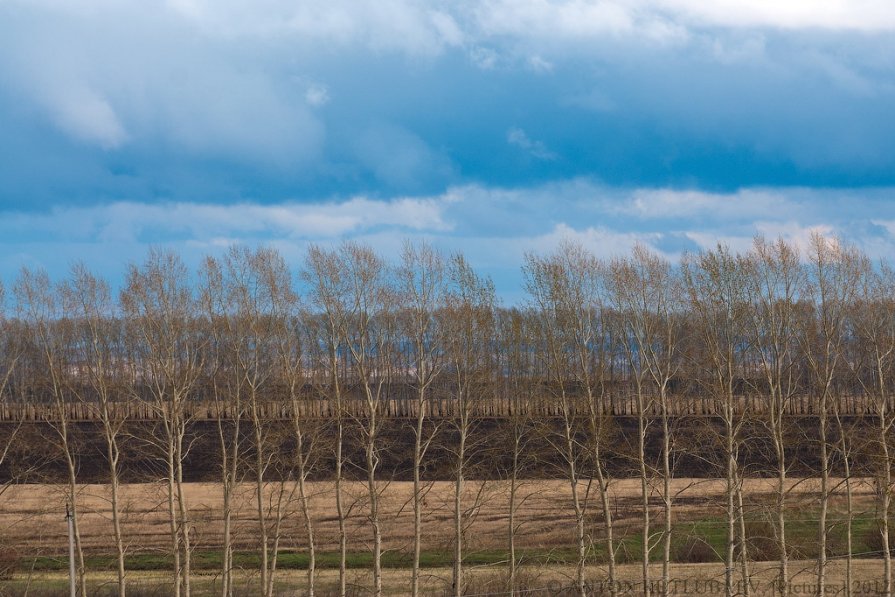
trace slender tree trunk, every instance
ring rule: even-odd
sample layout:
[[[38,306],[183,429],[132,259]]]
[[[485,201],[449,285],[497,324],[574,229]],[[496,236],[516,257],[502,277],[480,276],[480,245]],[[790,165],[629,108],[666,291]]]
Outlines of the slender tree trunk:
[[[181,420],[178,432],[176,448],[177,450],[176,475],[177,503],[181,535],[181,543],[183,551],[183,597],[190,597],[191,589],[191,528],[183,481],[183,443],[184,425]]]
[[[218,404],[218,431],[222,460],[222,491],[223,511],[222,580],[221,591],[222,597],[232,597],[233,591],[232,573],[233,569],[232,521],[233,511],[232,498],[238,472],[240,423],[241,418],[239,397],[237,396],[233,411],[236,419],[233,423],[233,436],[228,440],[223,422],[224,409]]]
[[[883,486],[880,490],[880,510],[879,514],[884,564],[884,594],[889,597],[892,593],[892,564],[889,528],[889,516],[891,500],[892,481],[891,460],[889,448],[889,441],[887,407],[887,397],[881,392],[880,400],[879,437],[882,455],[882,472],[881,477]],[[884,378],[880,376],[881,383]]]
[[[783,423],[783,397],[779,392],[776,399],[780,404],[772,404],[772,433],[774,437],[774,445],[777,464],[776,508],[779,557],[779,570],[777,586],[778,592],[782,597],[786,597],[789,593],[789,573],[788,566],[789,562],[786,530],[787,484],[787,473]]]
[[[735,501],[735,468],[734,441],[732,425],[732,410],[731,397],[727,395],[724,406],[725,432],[726,444],[725,448],[727,464],[726,469],[726,495],[727,535],[725,565],[725,592],[728,597],[732,597],[735,593],[734,581],[735,561],[735,549],[738,535],[736,525],[738,510]],[[746,545],[741,544],[741,549]]]
[[[81,539],[77,503],[77,488],[76,463],[71,455],[68,440],[67,430],[63,441],[69,480],[69,499],[71,507],[71,512],[73,531],[75,542],[77,558],[77,566],[79,593],[82,597],[87,597],[84,559]]]
[[[821,397],[819,417],[820,461],[821,470],[820,507],[818,527],[818,543],[817,570],[816,574],[818,595],[824,595],[826,586],[827,550],[827,522],[829,506],[829,452],[827,424],[827,408],[826,389]]]
[[[264,503],[265,499],[265,487],[264,474],[265,470],[264,457],[264,447],[262,423],[258,410],[257,397],[254,393],[250,395],[251,401],[252,424],[255,446],[255,483],[256,513],[258,522],[259,542],[261,560],[260,567],[260,584],[266,592],[270,569],[270,559],[268,529],[268,518]]]
[[[120,514],[118,462],[120,456],[116,439],[112,431],[108,402],[103,398],[102,407],[102,421],[105,431],[107,458],[109,463],[110,473],[111,508],[112,512],[113,533],[116,547],[118,584],[119,597],[126,597],[125,546],[121,527]]]
[[[563,399],[565,417],[563,423],[565,447],[569,468],[569,479],[576,522],[576,543],[577,551],[576,574],[576,591],[582,597],[586,595],[586,572],[587,544],[585,524],[585,511],[578,492],[579,484],[579,474],[575,460],[575,448],[565,395]]]
[[[742,484],[742,480],[739,476],[739,472],[736,471],[737,476],[736,493],[741,551],[741,578],[743,585],[743,597],[750,597],[751,593],[751,580],[750,563],[748,549],[748,539],[746,531]]]
[[[314,597],[316,580],[316,548],[314,528],[311,516],[309,500],[306,487],[307,465],[304,455],[303,435],[299,429],[296,433],[297,444],[296,448],[299,455],[299,463],[298,486],[301,511],[306,534],[308,548],[307,593],[308,597]]]
[[[174,572],[174,593],[175,597],[180,597],[182,593],[182,584],[183,572],[181,560],[180,529],[179,529],[177,512],[175,502],[175,453],[172,440],[169,436],[167,447],[166,461],[167,467],[167,476],[169,527],[172,549]]]
[[[609,496],[609,484],[602,464],[599,444],[594,447],[594,455],[596,472],[600,494],[600,498],[601,506],[606,528],[607,555],[608,559],[609,590],[612,597],[616,596],[617,590],[617,585],[616,558],[613,527],[614,528],[610,501]]]
[[[341,411],[341,403],[339,399],[337,407],[339,411],[337,416],[335,477],[336,507],[338,519],[339,535],[339,597],[346,597],[347,581],[347,542],[346,513],[343,501],[342,473],[343,455],[343,423]]]
[[[510,481],[509,509],[508,514],[508,548],[509,552],[508,565],[508,586],[510,597],[515,597],[516,593],[516,571],[517,567],[516,554],[516,543],[515,539],[516,531],[515,524],[517,485],[520,445],[518,430],[514,434],[514,438],[512,458],[512,465]]]
[[[454,527],[454,558],[453,581],[453,591],[454,597],[460,597],[463,593],[463,569],[462,565],[463,551],[463,525],[462,494],[464,487],[464,469],[467,432],[466,428],[465,413],[461,413],[461,422],[459,432],[457,455],[457,467],[454,488],[453,519]],[[459,404],[457,408],[465,408]]]
[[[641,571],[644,597],[650,597],[651,591],[649,563],[650,549],[649,543],[650,539],[649,487],[649,479],[646,458],[646,445],[647,419],[646,405],[642,394],[638,389],[638,454],[641,489],[642,533],[643,539],[641,553]]]
[[[379,517],[379,495],[375,475],[378,464],[375,444],[378,427],[376,408],[375,402],[370,401],[370,417],[366,449],[367,480],[368,492],[370,503],[370,520],[373,536],[373,560],[374,594],[378,597],[382,595],[382,570],[381,565],[382,543],[381,527]]]
[[[851,597],[853,590],[852,580],[853,576],[853,523],[854,513],[853,494],[849,450],[845,429],[839,411],[838,403],[836,407],[836,418],[840,452],[843,459],[843,467],[846,496],[846,593],[847,597]]]
[[[664,387],[660,389],[662,429],[663,493],[664,524],[663,545],[662,582],[661,587],[662,595],[667,595],[670,584],[670,571],[672,528],[672,500],[671,489],[672,471],[670,463],[671,441],[669,424],[667,391]]]
[[[414,530],[413,556],[411,586],[411,593],[413,597],[418,597],[419,593],[421,545],[422,529],[421,478],[420,473],[422,457],[422,436],[425,417],[425,399],[424,390],[421,386],[418,391],[417,410],[413,463],[413,487],[414,497],[413,502]]]
[[[231,597],[232,593],[231,579],[232,563],[232,538],[231,519],[232,515],[231,494],[230,482],[226,478],[223,482],[223,535],[222,558],[222,578],[221,591],[222,597]],[[224,466],[228,466],[225,461]]]

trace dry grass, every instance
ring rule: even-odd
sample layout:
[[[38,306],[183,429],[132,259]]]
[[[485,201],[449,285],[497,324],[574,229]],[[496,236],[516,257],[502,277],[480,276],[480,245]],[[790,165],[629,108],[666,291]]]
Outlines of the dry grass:
[[[724,595],[724,567],[718,564],[688,564],[671,566],[671,593],[678,595]],[[573,595],[575,569],[571,566],[554,565],[520,570],[521,588],[527,589],[526,595]],[[20,574],[15,582],[0,585],[0,594],[18,594],[27,585],[33,595],[54,594],[65,587],[66,578],[64,573]],[[491,567],[467,568],[467,595],[507,595],[504,571]],[[855,561],[853,573],[853,594],[873,595],[882,594],[877,581],[882,577],[882,562],[873,560]],[[165,595],[170,576],[164,573],[132,572],[128,575],[131,595]],[[792,562],[791,594],[807,595],[816,594],[813,562]],[[421,580],[422,593],[428,595],[442,595],[451,589],[451,571],[448,567],[425,570]],[[775,596],[773,588],[774,570],[770,564],[754,564],[750,581],[753,597]],[[410,582],[410,571],[385,569],[383,573],[384,595],[407,595]],[[639,564],[619,566],[618,575],[621,595],[637,595],[642,587]],[[279,571],[278,595],[301,595],[306,585],[305,574],[295,571]],[[830,562],[827,580],[828,594],[844,594],[845,571],[843,561]],[[115,581],[113,573],[88,573],[88,583],[94,595],[113,594]],[[364,570],[349,570],[348,583],[354,594],[366,595],[372,585],[371,572]],[[192,594],[200,596],[218,594],[219,582],[215,575],[195,575]],[[317,579],[317,595],[336,595],[338,572],[333,570],[320,570]],[[586,572],[587,583],[596,595],[605,586],[606,569],[599,567],[589,567]],[[249,573],[237,574],[237,595],[255,595],[257,576]],[[658,566],[650,571],[654,580],[661,574]]]
[[[64,487],[52,485],[24,485],[10,487],[0,503],[0,539],[5,545],[17,548],[23,555],[58,554],[65,551]],[[567,482],[559,480],[524,482],[516,521],[521,523],[518,546],[542,550],[571,546],[574,542],[574,519]],[[157,484],[131,484],[122,487],[124,533],[132,554],[167,550],[166,486]],[[468,549],[502,549],[506,543],[507,484],[498,482],[468,482],[465,505],[479,504],[468,532]],[[110,554],[111,520],[107,486],[87,485],[80,487],[79,501],[81,533],[85,552]],[[412,485],[407,482],[382,483],[381,511],[386,550],[408,549],[412,540]],[[222,498],[218,484],[195,483],[184,486],[196,529],[196,549],[216,549],[221,543]],[[671,487],[676,496],[675,517],[678,522],[722,515],[724,480],[674,479]],[[448,549],[451,541],[452,484],[438,481],[427,488],[424,505],[425,550]],[[320,551],[337,550],[338,531],[333,484],[326,482],[311,483],[311,506]],[[366,486],[358,481],[344,484],[352,509],[349,521],[350,551],[365,551],[370,528],[366,519]],[[252,486],[241,486],[236,504],[236,543],[249,550],[258,532]],[[640,517],[638,479],[617,480],[612,487],[612,503],[620,528]],[[792,480],[790,502],[795,509],[809,510],[816,501],[816,480]],[[758,511],[770,504],[774,481],[756,479],[746,481],[747,502]],[[288,506],[284,547],[300,549],[303,545],[303,528],[296,501]],[[872,486],[862,482],[855,493],[858,508],[871,509]],[[597,502],[594,495],[593,508],[595,528],[599,526]],[[272,496],[279,486],[269,485],[268,492]]]

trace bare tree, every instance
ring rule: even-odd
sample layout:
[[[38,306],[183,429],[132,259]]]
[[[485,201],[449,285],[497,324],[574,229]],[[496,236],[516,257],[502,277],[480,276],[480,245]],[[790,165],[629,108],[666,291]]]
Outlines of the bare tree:
[[[587,452],[580,439],[583,420],[579,415],[578,397],[571,388],[575,354],[570,349],[574,344],[569,323],[574,317],[572,310],[578,310],[578,305],[570,305],[566,297],[571,291],[571,274],[566,267],[562,254],[552,258],[538,258],[528,254],[524,268],[526,289],[531,297],[534,311],[538,318],[538,338],[542,343],[539,357],[544,359],[548,380],[548,386],[561,414],[559,439],[547,438],[564,462],[575,519],[577,557],[576,566],[576,589],[579,595],[586,595],[586,580],[585,575],[589,543],[586,531],[586,521],[591,485],[582,470]]]
[[[299,299],[290,283],[281,289],[273,305],[275,318],[278,323],[276,339],[281,381],[285,385],[291,410],[291,424],[292,436],[295,443],[293,469],[298,495],[299,507],[304,527],[308,554],[307,593],[309,597],[314,597],[316,585],[316,541],[315,528],[310,509],[310,497],[308,479],[317,466],[320,425],[313,420],[317,409],[304,407],[318,402],[316,396],[309,397],[302,395],[306,380],[306,356],[302,342],[314,343],[317,337],[306,323],[312,319],[309,314],[300,312]],[[316,368],[318,362],[310,352],[310,368]]]
[[[240,481],[241,447],[241,429],[245,408],[243,401],[243,380],[233,363],[234,321],[226,292],[223,267],[218,259],[207,257],[200,271],[200,299],[208,330],[209,343],[205,353],[205,385],[210,387],[211,397],[215,406],[215,417],[220,463],[222,502],[222,532],[221,597],[231,597],[233,593],[233,542],[234,495]]]
[[[606,303],[606,285],[607,267],[579,245],[563,245],[557,257],[562,260],[566,278],[564,284],[567,290],[562,294],[564,305],[563,310],[570,316],[564,321],[569,327],[565,335],[571,343],[567,350],[573,355],[570,372],[574,383],[582,394],[587,422],[586,445],[589,453],[591,476],[596,476],[598,496],[603,520],[608,563],[608,583],[611,596],[617,591],[616,554],[613,517],[610,499],[611,478],[606,462],[606,437],[609,432],[608,418],[609,408],[607,378],[613,356],[610,340],[611,326],[608,322]]]
[[[464,537],[467,522],[477,509],[478,499],[470,508],[464,508],[463,499],[466,473],[471,452],[471,441],[476,425],[476,407],[492,393],[495,294],[493,285],[490,280],[479,277],[462,255],[454,255],[451,260],[449,270],[450,285],[445,308],[442,312],[445,340],[446,373],[450,378],[449,384],[453,411],[450,422],[454,430],[456,443],[451,447],[454,471],[453,514],[454,554],[452,581],[452,593],[458,597],[464,593],[463,559]]]
[[[809,256],[810,274],[807,278],[803,293],[811,310],[803,317],[800,337],[809,375],[809,389],[816,400],[815,404],[819,427],[820,473],[820,508],[818,530],[817,582],[819,594],[823,594],[826,586],[826,571],[828,559],[828,517],[832,488],[830,484],[831,452],[836,443],[830,435],[830,416],[837,400],[836,376],[840,369],[846,339],[848,307],[854,300],[853,295],[859,279],[858,258],[854,249],[844,246],[842,242],[816,233],[811,236],[811,248]],[[846,582],[850,590],[852,578],[851,552],[847,556]],[[847,475],[845,481],[849,507],[851,507],[851,481]],[[848,517],[848,541],[851,542],[851,516]]]
[[[889,265],[884,263],[877,270],[867,264],[863,269],[856,291],[856,299],[850,315],[851,337],[854,348],[849,362],[853,370],[853,375],[864,395],[869,398],[876,434],[871,443],[870,453],[875,456],[872,463],[875,470],[877,523],[882,547],[884,594],[888,596],[893,593],[892,564],[889,517],[891,510],[893,484],[891,432],[895,426],[895,409],[892,405],[892,381],[895,370],[895,274]]]
[[[347,535],[346,522],[351,510],[346,506],[342,483],[343,479],[345,420],[345,404],[342,359],[346,347],[341,323],[345,316],[343,298],[346,292],[346,275],[338,253],[313,246],[308,251],[302,277],[308,288],[308,298],[311,305],[319,311],[319,321],[308,320],[313,339],[308,343],[313,357],[312,378],[330,402],[335,427],[334,440],[334,465],[335,499],[339,530],[339,597],[346,596],[347,566]]]
[[[372,535],[373,571],[374,592],[378,597],[382,592],[382,535],[380,515],[380,496],[385,487],[376,479],[381,460],[379,439],[382,429],[382,412],[389,385],[395,340],[394,294],[390,285],[388,269],[380,257],[367,247],[350,243],[342,246],[340,253],[342,264],[345,269],[346,292],[339,322],[353,366],[353,372],[362,393],[364,412],[358,418],[364,449],[369,519]]]
[[[609,358],[606,348],[604,320],[605,267],[580,245],[565,243],[554,255],[544,258],[526,257],[526,289],[533,298],[535,310],[541,320],[542,355],[547,361],[546,369],[550,378],[550,386],[555,391],[562,420],[562,438],[556,446],[567,466],[566,474],[570,485],[576,521],[578,557],[576,579],[578,594],[585,594],[586,585],[584,573],[587,555],[592,542],[588,537],[585,528],[592,477],[597,477],[597,491],[605,529],[609,569],[609,586],[612,593],[616,591],[615,548],[612,513],[609,496],[609,477],[603,453],[603,437],[605,433],[606,395],[605,374]],[[589,463],[592,474],[582,478],[589,471],[581,469]],[[583,480],[585,489],[583,496],[578,492]]]
[[[422,505],[431,484],[424,486],[421,480],[421,471],[426,454],[438,430],[437,422],[432,429],[427,429],[429,390],[441,372],[442,365],[441,352],[443,344],[442,330],[438,323],[437,312],[444,307],[446,288],[445,265],[443,257],[429,245],[406,243],[402,254],[402,261],[397,273],[397,298],[400,309],[399,325],[401,333],[408,346],[409,355],[407,359],[406,374],[415,395],[414,447],[413,456],[413,506],[414,526],[413,557],[411,579],[411,594],[415,597],[419,595],[420,559],[422,536]]]
[[[776,532],[780,560],[776,589],[780,595],[787,595],[789,590],[789,549],[786,528],[789,462],[787,452],[788,405],[798,389],[797,368],[797,326],[795,321],[796,307],[804,275],[796,249],[782,240],[772,243],[758,236],[754,241],[752,250],[748,256],[746,280],[750,299],[748,344],[751,348],[751,362],[757,371],[760,383],[755,383],[754,390],[767,396],[767,424],[772,440],[776,465]]]
[[[748,310],[748,297],[742,262],[725,247],[719,246],[717,250],[686,258],[683,267],[689,298],[690,311],[700,347],[697,366],[705,368],[705,376],[699,375],[710,395],[716,397],[723,425],[723,452],[725,461],[727,533],[727,542],[725,556],[725,590],[728,597],[735,594],[735,556],[739,552],[743,593],[747,597],[751,591],[743,507],[742,478],[737,458],[743,441],[742,430],[745,415],[737,403],[736,382],[744,376],[743,369]]]
[[[126,580],[125,559],[127,548],[122,531],[120,487],[121,481],[121,438],[127,418],[127,401],[124,396],[123,385],[128,363],[123,362],[123,340],[121,322],[117,315],[108,284],[88,271],[82,263],[73,267],[70,279],[62,287],[63,300],[66,304],[65,310],[74,321],[72,342],[73,362],[79,373],[71,382],[72,395],[78,395],[86,391],[90,395],[80,397],[83,402],[95,402],[104,442],[108,469],[113,536],[117,558],[118,592],[120,597],[126,595]]]
[[[200,334],[197,306],[186,268],[176,254],[152,249],[142,266],[130,265],[126,285],[121,295],[122,310],[130,326],[128,334],[134,345],[132,352],[139,361],[139,387],[145,387],[160,418],[161,434],[157,439],[165,464],[170,536],[174,561],[174,596],[189,597],[191,586],[191,519],[184,487],[184,461],[188,447],[184,442],[189,416],[185,406],[202,371],[202,356],[206,339]]]
[[[650,467],[646,460],[645,443],[653,401],[658,404],[661,429],[660,477],[664,527],[661,536],[663,545],[661,593],[666,594],[669,586],[669,567],[671,556],[672,510],[672,463],[669,406],[670,384],[680,368],[679,347],[682,331],[680,279],[669,263],[641,246],[636,246],[630,258],[613,260],[610,282],[610,294],[622,318],[625,330],[621,336],[633,382],[637,404],[639,441],[638,454],[641,471],[641,495],[643,511],[643,553],[642,574],[646,597],[650,594],[649,570],[650,532],[649,513],[650,473],[659,467]]]
[[[276,350],[279,338],[280,314],[276,310],[291,294],[290,275],[282,258],[274,250],[262,248],[256,250],[235,246],[230,249],[224,260],[224,286],[226,299],[230,309],[232,352],[231,365],[238,384],[245,390],[246,409],[251,425],[253,462],[255,513],[257,518],[260,559],[260,580],[263,594],[269,597],[273,594],[280,530],[284,509],[283,499],[286,495],[282,487],[269,493],[268,469],[278,460],[279,444],[272,422],[266,420],[267,399],[274,383],[273,377],[280,365]]]
[[[504,372],[503,391],[507,404],[505,429],[493,460],[498,463],[498,474],[508,483],[507,528],[508,567],[506,587],[511,597],[517,595],[517,581],[520,559],[517,553],[517,537],[523,524],[517,520],[517,512],[535,492],[525,490],[525,477],[536,463],[532,447],[537,437],[531,406],[536,400],[540,387],[533,375],[531,364],[532,353],[537,335],[530,314],[514,309],[499,314],[498,321],[499,338],[502,344],[498,353],[501,358],[500,370]],[[507,447],[509,445],[509,462],[505,464]]]
[[[35,368],[44,372],[36,377],[42,391],[49,395],[54,408],[53,420],[47,421],[55,431],[56,442],[65,462],[68,483],[66,496],[71,512],[75,541],[77,565],[78,589],[81,596],[86,597],[85,569],[79,520],[78,491],[78,458],[72,436],[72,428],[66,395],[67,377],[71,370],[67,352],[71,331],[69,323],[63,316],[64,311],[57,293],[46,272],[23,269],[14,289],[20,319],[24,321],[33,335]]]

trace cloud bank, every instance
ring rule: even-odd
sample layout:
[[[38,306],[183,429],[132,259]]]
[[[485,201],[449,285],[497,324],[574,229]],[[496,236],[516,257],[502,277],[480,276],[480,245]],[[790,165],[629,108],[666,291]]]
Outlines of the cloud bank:
[[[150,245],[163,245],[183,252],[188,262],[197,263],[203,254],[220,252],[233,243],[266,244],[279,248],[291,263],[298,266],[309,243],[334,244],[350,237],[370,244],[390,258],[398,257],[403,240],[425,239],[446,251],[463,251],[478,268],[494,277],[503,296],[512,302],[519,294],[519,269],[525,252],[547,252],[564,239],[576,239],[604,258],[625,253],[636,243],[644,243],[672,259],[684,252],[711,248],[720,242],[745,251],[756,234],[783,238],[802,245],[814,229],[852,240],[873,257],[895,256],[895,218],[886,209],[895,194],[895,189],[818,191],[810,189],[743,189],[729,194],[654,188],[618,188],[578,179],[520,190],[474,185],[452,188],[439,195],[375,199],[361,196],[337,202],[213,205],[194,203],[147,204],[122,202],[96,206],[57,208],[45,213],[3,210],[0,225],[4,259],[0,259],[0,275],[9,280],[23,264],[44,267],[61,276],[71,264],[60,261],[60,254],[83,260],[103,272],[121,272],[128,261],[140,260]]]
[[[895,185],[895,36],[895,8],[888,2],[729,0],[708,3],[689,0],[503,0],[265,1],[6,0],[0,4],[0,186],[0,203],[41,210],[60,203],[179,201],[216,203],[269,202],[363,195],[435,194],[462,185],[529,186],[582,177],[602,180],[609,185],[729,190],[760,186],[858,187]]]

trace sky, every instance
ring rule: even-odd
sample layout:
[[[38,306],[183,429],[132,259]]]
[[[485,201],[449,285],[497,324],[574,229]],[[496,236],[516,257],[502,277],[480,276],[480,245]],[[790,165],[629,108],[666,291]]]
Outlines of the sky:
[[[151,246],[174,248],[192,265],[234,243],[273,245],[297,268],[309,243],[332,245],[346,239],[364,242],[395,259],[404,240],[426,240],[447,252],[462,251],[510,303],[520,300],[520,267],[526,252],[547,253],[564,239],[576,239],[603,257],[625,253],[638,241],[671,258],[722,243],[745,250],[756,233],[803,243],[814,230],[841,236],[875,257],[895,257],[895,5],[888,0],[464,0],[424,2],[413,0],[0,0],[0,277],[9,285],[21,267],[41,267],[61,278],[77,260],[114,281]]]

